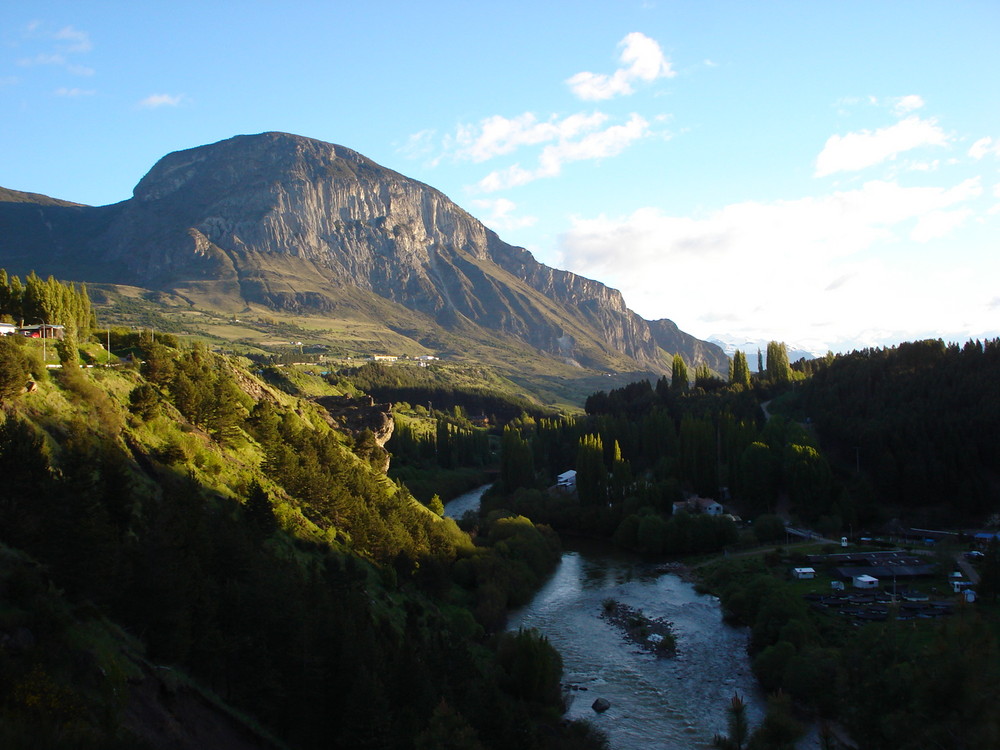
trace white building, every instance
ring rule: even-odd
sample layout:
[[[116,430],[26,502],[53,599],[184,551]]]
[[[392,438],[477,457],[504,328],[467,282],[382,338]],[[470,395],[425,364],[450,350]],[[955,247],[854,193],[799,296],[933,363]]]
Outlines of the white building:
[[[571,492],[576,490],[576,480],[577,474],[576,470],[569,470],[557,476],[556,486],[560,488]]]

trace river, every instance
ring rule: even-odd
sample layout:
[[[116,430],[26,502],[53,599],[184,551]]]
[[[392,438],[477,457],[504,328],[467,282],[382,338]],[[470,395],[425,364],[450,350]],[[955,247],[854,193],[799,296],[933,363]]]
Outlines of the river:
[[[538,628],[563,656],[565,684],[570,687],[567,717],[588,719],[607,734],[612,750],[685,750],[710,747],[714,734],[726,731],[726,707],[734,693],[742,696],[748,704],[747,717],[752,728],[763,718],[763,701],[752,674],[746,652],[748,631],[723,624],[717,598],[696,592],[693,585],[650,564],[605,545],[564,539],[565,550],[557,569],[529,605],[510,614],[509,628]],[[671,621],[677,640],[677,657],[661,658],[640,650],[624,638],[619,630],[601,617],[604,601],[609,598],[643,611],[647,616]],[[455,517],[477,507],[485,486],[448,503],[445,514]],[[591,707],[596,698],[605,698],[612,705],[605,713],[596,713]]]

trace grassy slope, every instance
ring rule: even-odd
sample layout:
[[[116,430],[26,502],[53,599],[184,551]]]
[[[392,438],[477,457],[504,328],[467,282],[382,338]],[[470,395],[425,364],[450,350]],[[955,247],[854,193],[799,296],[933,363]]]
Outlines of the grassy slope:
[[[512,392],[538,402],[570,410],[579,410],[585,397],[596,390],[616,387],[656,373],[638,372],[633,361],[613,353],[594,351],[587,355],[607,361],[607,369],[585,368],[538,351],[528,345],[470,325],[459,331],[447,331],[429,318],[355,288],[346,288],[334,309],[326,313],[305,315],[235,303],[220,308],[218,301],[194,295],[184,297],[151,292],[131,287],[96,285],[89,287],[101,325],[144,327],[202,339],[216,350],[261,354],[278,352],[321,351],[339,363],[378,353],[409,357],[436,355],[445,363],[486,366],[506,380]],[[539,293],[532,293],[537,304],[549,305]],[[583,338],[585,330],[571,331]]]

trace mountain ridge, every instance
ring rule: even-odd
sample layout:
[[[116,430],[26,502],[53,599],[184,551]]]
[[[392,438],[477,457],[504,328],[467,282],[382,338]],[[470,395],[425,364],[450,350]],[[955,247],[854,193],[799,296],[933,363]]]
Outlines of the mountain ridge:
[[[0,223],[9,229],[0,240],[0,265],[91,282],[127,284],[189,296],[204,296],[237,309],[248,304],[299,312],[329,309],[341,303],[349,287],[380,297],[422,314],[451,331],[485,330],[584,368],[619,370],[627,359],[637,369],[666,372],[673,352],[725,374],[728,361],[721,349],[683,333],[670,322],[647,322],[628,308],[620,292],[597,281],[541,264],[525,249],[512,246],[435,188],[379,165],[347,147],[285,133],[240,136],[167,154],[136,184],[132,199],[101,207],[0,202]]]

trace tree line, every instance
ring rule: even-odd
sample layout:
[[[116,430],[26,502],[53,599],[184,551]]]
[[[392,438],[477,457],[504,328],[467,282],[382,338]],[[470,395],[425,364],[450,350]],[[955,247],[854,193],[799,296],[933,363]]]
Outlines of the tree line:
[[[25,325],[39,324],[64,325],[66,335],[77,341],[85,341],[97,325],[85,284],[63,283],[50,276],[44,281],[32,271],[23,282],[17,275],[8,276],[6,270],[0,268],[0,317]]]

